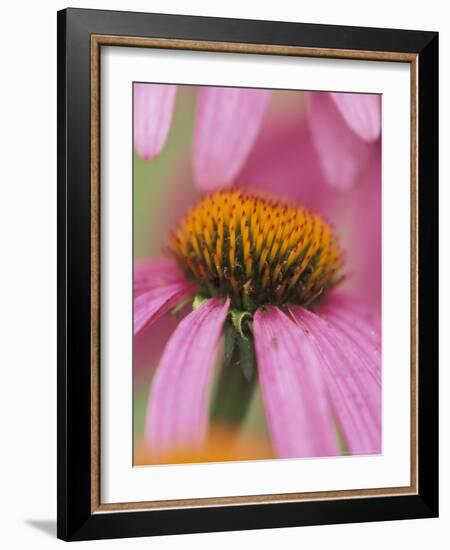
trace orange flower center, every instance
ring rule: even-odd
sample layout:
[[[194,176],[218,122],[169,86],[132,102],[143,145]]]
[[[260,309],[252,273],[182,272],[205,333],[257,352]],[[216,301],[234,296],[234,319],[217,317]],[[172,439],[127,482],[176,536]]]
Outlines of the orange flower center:
[[[340,272],[343,265],[343,256],[331,228],[319,215],[311,213],[301,207],[260,195],[236,190],[217,192],[205,197],[192,208],[180,223],[170,240],[169,249],[189,278],[199,285],[203,296],[230,296],[234,308],[251,312],[261,305],[274,304],[281,307],[291,303],[309,307],[342,279]]]

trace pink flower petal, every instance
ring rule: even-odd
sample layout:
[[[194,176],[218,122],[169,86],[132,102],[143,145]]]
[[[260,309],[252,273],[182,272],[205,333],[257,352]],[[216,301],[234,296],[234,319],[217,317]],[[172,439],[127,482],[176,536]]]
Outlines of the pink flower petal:
[[[350,295],[337,291],[333,291],[327,295],[327,299],[322,304],[320,308],[320,315],[333,323],[340,323],[342,326],[347,325],[352,332],[354,331],[359,334],[380,352],[381,350],[381,319],[363,306]]]
[[[319,154],[322,170],[329,184],[337,189],[344,190],[350,189],[356,182],[360,174],[360,170],[368,156],[371,147],[356,135],[347,124],[341,115],[335,103],[328,93],[320,92],[310,93],[310,105],[309,120],[313,142]]]
[[[362,364],[364,364],[380,384],[381,382],[381,327],[380,320],[375,318],[350,296],[341,292],[332,292],[328,296],[319,309],[318,313],[332,328],[337,330],[341,338],[349,340],[351,346],[359,350],[359,358]]]
[[[163,454],[171,449],[180,450],[186,443],[190,447],[202,444],[207,432],[208,408],[208,393],[216,351],[230,302],[215,298],[206,301],[202,306],[191,313],[180,323],[168,342],[155,376],[151,391],[147,416],[146,438],[151,452],[156,456]]]
[[[175,282],[181,282],[186,278],[174,260],[163,258],[152,260],[139,260],[134,264],[133,281],[133,288],[135,296],[158,287],[162,287]]]
[[[239,184],[251,188],[260,189],[289,200],[299,201],[304,205],[323,214],[332,212],[339,193],[330,188],[323,174],[318,154],[311,140],[310,131],[304,120],[298,117],[280,120],[277,112],[273,113],[269,111],[253,148],[236,180]]]
[[[299,325],[308,335],[316,350],[322,356],[321,369],[327,383],[329,393],[337,419],[342,430],[349,450],[353,454],[372,454],[381,452],[381,384],[378,376],[379,368],[376,364],[379,358],[375,356],[371,357],[369,350],[363,351],[368,342],[361,338],[355,340],[335,325],[328,323],[317,315],[298,306],[290,306],[290,312]]]
[[[194,292],[195,287],[185,280],[184,281],[176,282],[164,287],[157,287],[149,291],[143,293],[136,297],[134,301],[134,335],[136,335],[144,329],[148,324],[152,323],[182,300]]]
[[[320,365],[321,357],[306,335],[285,315],[276,307],[270,307],[265,310],[259,309],[254,316],[253,327],[258,364],[258,371],[267,418],[273,445],[279,457],[318,457],[338,454],[333,427],[333,422]]]
[[[221,187],[231,184],[250,151],[254,143],[270,98],[270,92],[266,90],[231,88],[205,87],[199,89],[196,118],[194,141],[194,171],[198,187],[205,192],[209,192]]]
[[[159,154],[163,147],[169,132],[173,114],[176,90],[176,85],[163,85],[157,84],[135,83],[133,88],[134,98],[134,145],[137,152],[144,160],[150,160]]]
[[[374,94],[335,93],[334,93],[329,93],[343,117],[352,130],[362,139],[368,142],[375,141],[380,136],[381,128],[381,96]]]

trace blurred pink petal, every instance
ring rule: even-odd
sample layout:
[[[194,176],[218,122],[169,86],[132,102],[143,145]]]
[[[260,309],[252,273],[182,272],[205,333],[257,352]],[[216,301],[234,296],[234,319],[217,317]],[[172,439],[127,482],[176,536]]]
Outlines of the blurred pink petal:
[[[358,289],[358,298],[379,314],[381,306],[382,255],[381,251],[382,237],[382,214],[381,149],[379,141],[372,149],[371,155],[366,167],[364,180],[355,189],[356,196],[355,201],[352,233],[354,241],[358,271],[355,270],[355,285]]]
[[[201,445],[206,435],[208,416],[208,394],[216,351],[229,305],[229,299],[225,301],[218,298],[208,300],[200,307],[192,312],[180,323],[171,337],[163,354],[152,385],[148,411],[146,433],[147,443],[153,454],[157,455],[171,449],[180,449],[184,443],[190,446]]]
[[[178,282],[175,282],[164,287],[157,287],[149,291],[143,293],[136,297],[134,301],[134,335],[136,335],[148,325],[156,320],[162,315],[168,311],[178,303],[194,292],[195,287],[186,280]]]
[[[322,319],[317,315],[298,306],[290,306],[289,310],[299,325],[308,335],[309,340],[322,359],[318,361],[320,370],[326,381],[333,408],[351,454],[372,454],[381,452],[381,385],[378,374],[380,369],[378,364],[379,356],[370,354],[372,345],[359,334],[357,343],[338,327]],[[354,317],[354,324],[358,324],[358,318]]]
[[[330,94],[322,92],[312,92],[310,96],[310,104],[309,121],[313,142],[319,154],[320,161],[323,172],[329,184],[339,190],[348,190],[355,184],[361,169],[370,151],[370,147],[367,143],[360,139],[344,120]]]
[[[255,144],[237,179],[239,185],[251,188],[260,189],[287,199],[299,201],[306,206],[323,214],[332,210],[336,195],[326,182],[321,168],[318,154],[312,143],[309,129],[304,120],[291,117],[282,119],[274,114],[266,118]]]
[[[194,173],[199,189],[205,192],[209,192],[232,183],[240,168],[247,157],[253,145],[260,127],[271,95],[268,90],[210,87],[204,87],[199,89],[198,95],[194,141]]]
[[[158,365],[167,341],[176,328],[179,323],[186,315],[187,310],[191,308],[186,307],[177,315],[163,315],[153,323],[145,327],[133,340],[133,366],[136,384],[142,383],[146,384]]]
[[[176,90],[176,85],[163,85],[157,84],[135,83],[133,91],[134,95],[134,145],[137,152],[144,160],[150,160],[159,154],[163,147],[169,132],[173,114]]]
[[[362,139],[368,142],[375,141],[380,136],[381,128],[381,96],[374,94],[335,93],[334,93],[329,93],[343,117],[352,130]]]
[[[133,288],[135,296],[158,287],[161,287],[174,282],[179,282],[185,279],[184,275],[174,260],[163,258],[149,260],[139,260],[134,264],[133,283]]]
[[[309,338],[283,313],[275,307],[270,306],[264,310],[258,309],[254,317],[253,327],[258,364],[259,377],[272,443],[279,457],[314,457],[334,455],[338,454],[331,413],[328,403],[325,386],[322,380],[321,357],[316,347],[312,345]]]

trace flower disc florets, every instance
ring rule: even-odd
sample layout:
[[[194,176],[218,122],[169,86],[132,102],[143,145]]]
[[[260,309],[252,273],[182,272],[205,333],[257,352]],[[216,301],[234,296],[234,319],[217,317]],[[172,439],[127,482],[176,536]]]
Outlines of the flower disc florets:
[[[308,308],[341,279],[340,271],[343,264],[342,254],[330,226],[319,216],[297,206],[256,194],[235,190],[217,192],[205,197],[193,207],[181,222],[172,237],[169,248],[188,277],[199,285],[203,296],[230,296],[234,308],[253,313],[260,305],[273,304],[282,307],[288,304],[297,304]]]

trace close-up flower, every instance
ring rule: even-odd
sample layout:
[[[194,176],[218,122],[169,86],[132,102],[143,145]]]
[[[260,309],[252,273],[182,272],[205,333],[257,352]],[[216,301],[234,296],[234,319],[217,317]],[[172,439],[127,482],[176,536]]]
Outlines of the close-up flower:
[[[137,254],[134,267],[134,335],[140,366],[147,372],[142,429],[138,434],[139,464],[242,459],[323,457],[344,454],[372,454],[381,452],[381,228],[380,211],[381,180],[380,153],[381,105],[379,96],[320,92],[291,92],[228,88],[203,88],[134,84],[134,143],[138,165],[164,177],[159,157],[177,131],[177,104],[187,97],[185,112],[192,112],[192,133],[186,136],[188,161],[173,154],[166,162],[180,167],[168,184],[166,232],[154,254]],[[151,345],[144,342],[154,342],[159,349],[157,364],[150,366]],[[140,221],[142,227],[153,223],[150,216]],[[171,200],[176,206],[178,220],[170,210]],[[154,181],[142,181],[140,186],[152,186]]]

